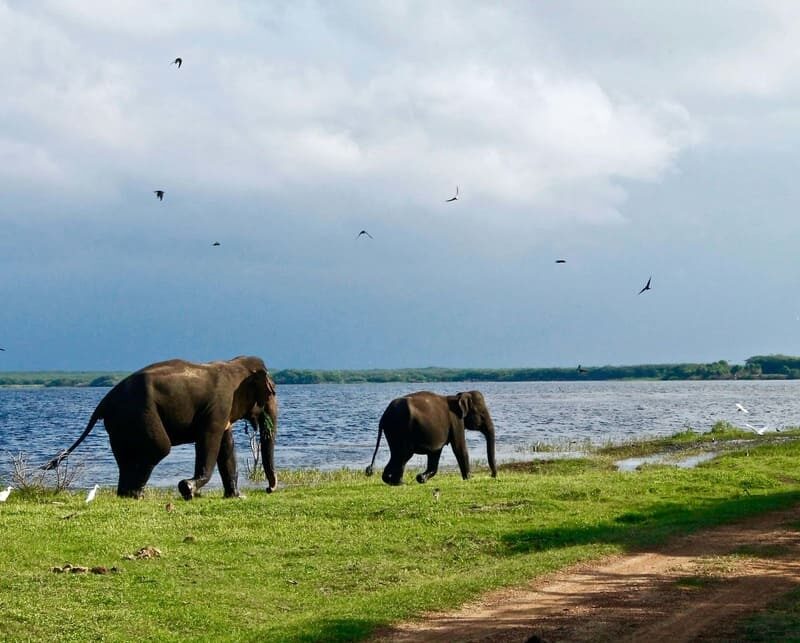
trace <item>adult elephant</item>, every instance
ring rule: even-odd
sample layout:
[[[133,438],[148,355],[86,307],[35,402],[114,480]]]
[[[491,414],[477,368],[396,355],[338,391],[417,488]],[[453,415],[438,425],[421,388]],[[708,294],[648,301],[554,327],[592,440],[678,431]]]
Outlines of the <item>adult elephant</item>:
[[[384,469],[382,478],[385,483],[392,485],[401,485],[405,466],[413,454],[427,454],[427,469],[415,477],[419,483],[423,483],[436,474],[443,447],[449,443],[454,453],[463,479],[467,479],[470,474],[469,459],[464,429],[480,431],[486,438],[488,463],[494,478],[497,473],[495,459],[495,429],[483,396],[479,391],[474,390],[446,396],[426,391],[417,392],[392,400],[381,417],[377,441],[371,464],[366,469],[366,475],[372,475],[376,456],[381,440],[381,434],[385,433],[391,454],[390,460]]]
[[[277,426],[277,403],[275,386],[262,359],[256,357],[240,356],[228,361],[197,363],[176,359],[152,364],[128,376],[109,391],[97,406],[81,436],[65,451],[44,465],[44,469],[53,469],[84,440],[99,419],[103,419],[119,470],[117,495],[140,498],[155,465],[168,454],[172,445],[195,443],[195,469],[193,478],[181,480],[177,487],[184,499],[189,500],[210,478],[216,463],[223,483],[225,497],[238,497],[238,477],[232,425],[243,418],[259,431],[262,461],[270,493],[275,489],[277,482],[274,466],[274,444]]]

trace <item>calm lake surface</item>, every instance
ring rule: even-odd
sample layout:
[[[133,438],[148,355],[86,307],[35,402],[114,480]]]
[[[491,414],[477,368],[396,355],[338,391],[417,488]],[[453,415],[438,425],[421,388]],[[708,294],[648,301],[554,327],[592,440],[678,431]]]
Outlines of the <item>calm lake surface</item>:
[[[718,420],[778,428],[800,425],[800,380],[792,381],[600,382],[437,383],[413,384],[283,385],[278,390],[280,409],[275,457],[280,479],[280,470],[306,468],[329,469],[344,467],[362,469],[369,463],[375,443],[379,418],[391,398],[422,389],[448,394],[477,388],[483,392],[496,425],[498,462],[531,457],[532,446],[539,442],[559,445],[565,450],[578,450],[587,442],[594,444],[668,435],[688,427],[705,432]],[[0,484],[6,484],[12,456],[23,453],[31,463],[40,464],[71,444],[81,433],[94,409],[108,388],[0,388]],[[101,421],[71,457],[85,466],[77,486],[116,486],[117,470]],[[156,468],[149,484],[169,487],[193,473],[193,445],[177,446]],[[245,485],[245,463],[251,457],[242,422],[234,430],[240,464],[240,484]],[[467,434],[472,462],[486,460],[485,443],[481,434]],[[376,462],[378,476],[390,454],[383,438]],[[449,447],[445,447],[441,466],[456,466]],[[424,467],[425,456],[415,456],[409,464],[411,469]],[[750,410],[749,416],[736,411],[736,402]],[[217,473],[210,484],[220,486]]]

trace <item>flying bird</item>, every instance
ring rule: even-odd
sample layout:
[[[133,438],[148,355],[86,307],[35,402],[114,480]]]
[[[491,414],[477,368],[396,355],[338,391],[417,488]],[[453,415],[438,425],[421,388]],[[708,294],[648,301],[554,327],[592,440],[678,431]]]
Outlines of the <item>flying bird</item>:
[[[154,193],[158,199],[158,200],[163,201],[163,199],[165,192],[164,190],[153,190]]]
[[[566,262],[566,260],[564,259],[559,259],[555,260],[555,263],[560,264],[565,264]]]
[[[1,492],[0,493],[0,502],[5,502],[8,498],[13,488],[13,487],[9,485],[6,489]]]
[[[95,498],[96,494],[99,489],[99,485],[95,484],[93,488],[89,491],[86,497],[85,502],[88,503],[92,502]]]
[[[457,200],[458,200],[459,188],[457,184],[455,195],[452,197],[446,200],[445,202],[451,202]]]
[[[4,352],[7,350],[4,348],[0,348],[0,351]]]
[[[763,427],[756,427],[747,423],[744,423],[744,426],[759,435],[763,435],[769,428],[769,426],[765,424]]]
[[[182,64],[182,59],[181,57],[177,57],[171,64],[173,64],[177,65],[177,68],[180,68]]]
[[[651,282],[652,276],[650,276],[645,286],[639,291],[639,295],[646,291],[651,289]]]
[[[743,412],[741,413],[749,414],[749,410],[739,403],[734,404],[736,407],[738,412]]]
[[[373,238],[366,230],[362,230],[358,233],[357,238],[357,239],[361,237],[363,235],[365,235],[371,239],[373,239]]]
[[[221,245],[220,242],[216,241],[211,245],[214,246],[219,246]]]

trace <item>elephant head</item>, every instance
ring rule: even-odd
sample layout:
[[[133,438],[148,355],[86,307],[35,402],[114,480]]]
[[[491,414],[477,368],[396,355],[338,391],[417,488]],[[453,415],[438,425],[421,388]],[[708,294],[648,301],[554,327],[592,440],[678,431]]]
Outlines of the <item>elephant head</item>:
[[[451,411],[464,420],[464,427],[469,430],[479,431],[484,435],[487,445],[487,459],[492,477],[496,477],[497,473],[495,458],[495,428],[482,394],[476,390],[461,392],[453,396],[448,396],[448,401]]]
[[[259,433],[262,463],[268,485],[267,492],[273,492],[277,485],[277,478],[274,466],[274,446],[277,429],[277,414],[278,410],[275,385],[264,363],[260,359],[251,357],[242,357],[237,359],[248,372],[234,394],[233,413],[232,421],[238,419],[244,419]]]

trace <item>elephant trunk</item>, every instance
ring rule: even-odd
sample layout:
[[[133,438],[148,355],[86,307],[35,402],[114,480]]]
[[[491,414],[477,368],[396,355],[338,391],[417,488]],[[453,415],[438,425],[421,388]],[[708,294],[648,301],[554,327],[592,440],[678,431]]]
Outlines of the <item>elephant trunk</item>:
[[[277,406],[274,402],[274,397],[272,397],[264,410],[259,417],[259,431],[261,454],[261,459],[267,482],[267,492],[270,493],[276,489],[277,483],[277,478],[274,463],[274,447],[277,430]]]
[[[490,419],[490,421],[484,433],[487,444],[487,459],[489,468],[490,468],[492,477],[497,477],[497,471],[495,457],[495,435],[494,426]]]

